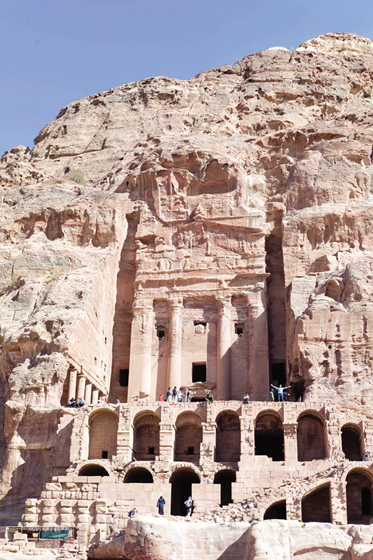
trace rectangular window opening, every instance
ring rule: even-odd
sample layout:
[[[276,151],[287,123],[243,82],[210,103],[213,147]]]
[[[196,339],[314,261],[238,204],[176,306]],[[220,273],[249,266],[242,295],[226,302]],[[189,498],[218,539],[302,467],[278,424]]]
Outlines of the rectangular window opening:
[[[201,325],[205,327],[206,327],[206,325],[207,323],[203,321],[199,321],[195,320],[194,323],[195,327],[197,325]]]
[[[102,459],[107,459],[108,457],[108,452],[107,450],[103,450],[102,453]]]
[[[148,454],[151,455],[155,455],[155,447],[149,447],[148,450]]]
[[[128,387],[129,379],[129,369],[120,369],[119,372],[119,383],[121,387]]]
[[[187,450],[187,455],[194,455],[194,447],[188,447]]]
[[[206,382],[206,363],[200,363],[198,364],[192,364],[192,381],[193,383],[198,382]]]
[[[239,336],[242,336],[244,331],[244,325],[239,323],[236,323],[235,326],[235,334]]]
[[[162,327],[158,327],[157,330],[157,336],[159,340],[162,340],[165,336],[165,329]]]

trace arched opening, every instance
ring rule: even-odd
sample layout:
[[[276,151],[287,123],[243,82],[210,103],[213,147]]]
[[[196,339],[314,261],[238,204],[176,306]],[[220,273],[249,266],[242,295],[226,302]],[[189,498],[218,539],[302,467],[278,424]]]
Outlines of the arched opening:
[[[79,476],[96,476],[98,477],[109,476],[109,474],[105,468],[99,465],[86,465],[81,468],[79,472]]]
[[[330,489],[330,485],[326,484],[317,488],[309,494],[306,495],[302,500],[302,522],[316,522],[331,523],[331,512]]]
[[[349,525],[350,524],[369,524],[372,516],[372,479],[369,473],[356,470],[349,473],[346,480],[347,515]]]
[[[342,426],[342,449],[345,455],[346,459],[353,461],[362,461],[361,442],[361,431],[359,427],[355,425],[350,425]]]
[[[240,458],[241,435],[240,428],[240,421],[238,416],[236,413],[227,411],[217,417],[216,444],[216,462],[238,462]]]
[[[174,453],[174,460],[177,461],[191,462],[197,464],[199,463],[200,453],[200,445],[202,441],[202,428],[200,416],[192,412],[186,412],[178,416],[176,423],[175,448]]]
[[[255,427],[255,455],[266,455],[274,461],[284,461],[284,442],[282,422],[280,418],[277,414],[267,412],[263,412],[257,417]]]
[[[153,476],[147,469],[139,467],[138,468],[134,468],[128,471],[124,479],[124,483],[153,483]]]
[[[326,456],[325,435],[323,422],[316,416],[309,414],[304,414],[298,420],[297,436],[298,454],[298,461],[310,461],[318,459],[324,459]]]
[[[192,485],[200,482],[198,475],[193,470],[185,468],[187,469],[180,469],[174,472],[170,478],[171,488],[171,515],[185,516],[187,512],[186,506],[183,503],[189,498],[187,497],[192,496]]]
[[[112,459],[113,456],[116,455],[117,443],[118,416],[114,413],[108,410],[101,410],[93,415],[90,419],[89,424],[89,459]]]
[[[265,512],[263,519],[265,520],[274,519],[282,519],[286,520],[286,500],[282,500],[273,504],[269,507],[267,509]]]
[[[134,453],[134,458],[137,460],[152,460],[159,455],[159,445],[160,421],[158,416],[152,413],[147,412],[136,416],[134,423],[134,443],[133,447]]]
[[[228,505],[233,502],[232,497],[232,483],[236,481],[236,473],[230,470],[222,470],[215,474],[214,480],[214,484],[220,484],[220,506]]]

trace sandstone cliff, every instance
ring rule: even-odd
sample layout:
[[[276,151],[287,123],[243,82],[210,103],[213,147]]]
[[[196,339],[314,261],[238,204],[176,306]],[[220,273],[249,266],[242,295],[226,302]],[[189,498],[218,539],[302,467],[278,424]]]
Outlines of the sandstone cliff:
[[[238,209],[266,234],[266,271],[270,276],[268,287],[269,351],[271,363],[285,363],[294,397],[370,405],[372,393],[372,238],[373,52],[371,40],[353,35],[331,33],[306,42],[293,52],[278,47],[251,55],[234,64],[203,72],[188,81],[159,77],[125,85],[69,104],[39,133],[31,150],[19,145],[3,155],[0,166],[1,205],[0,210],[0,323],[1,361],[0,417],[4,426],[1,455],[3,504],[22,505],[24,496],[37,495],[52,469],[57,435],[63,431],[61,401],[70,362],[75,362],[85,371],[96,373],[108,388],[118,345],[112,330],[117,307],[130,314],[130,302],[117,300],[117,276],[122,271],[130,285],[135,243],[127,225],[140,214],[150,228],[154,222],[192,215],[201,202],[223,200],[226,192],[237,193]],[[158,203],[147,195],[157,189]],[[171,206],[161,202],[172,198]],[[60,464],[61,474],[68,465]]]

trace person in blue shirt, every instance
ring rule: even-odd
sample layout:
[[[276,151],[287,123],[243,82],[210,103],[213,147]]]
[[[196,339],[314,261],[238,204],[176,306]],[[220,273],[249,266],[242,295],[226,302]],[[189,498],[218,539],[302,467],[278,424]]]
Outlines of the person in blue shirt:
[[[284,391],[291,387],[290,386],[282,387],[282,384],[279,385],[279,387],[277,387],[272,384],[270,386],[277,390],[277,401],[284,401]]]
[[[164,515],[164,506],[166,502],[162,496],[161,495],[157,502],[158,514],[160,515]]]

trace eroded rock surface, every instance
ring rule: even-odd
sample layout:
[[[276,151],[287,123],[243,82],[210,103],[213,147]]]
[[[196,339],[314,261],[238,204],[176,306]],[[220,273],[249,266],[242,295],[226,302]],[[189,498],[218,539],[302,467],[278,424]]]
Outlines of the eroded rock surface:
[[[342,527],[317,523],[304,524],[297,522],[273,520],[250,524],[242,523],[220,524],[185,522],[177,522],[171,519],[149,518],[142,517],[130,522],[125,534],[88,552],[90,557],[96,559],[157,560],[199,560],[203,558],[210,560],[301,560],[370,560],[373,556],[373,547],[371,543],[373,532],[371,528],[367,528],[363,531],[353,526]]]
[[[11,508],[17,521],[25,497],[36,497],[52,473],[65,474],[70,457],[61,459],[61,451],[69,437],[65,411],[59,405],[66,402],[68,370],[73,365],[96,381],[99,390],[115,402],[119,388],[110,389],[112,373],[129,354],[129,337],[134,290],[141,291],[141,281],[135,282],[135,271],[146,277],[159,262],[170,281],[177,263],[204,262],[211,276],[239,270],[239,276],[268,275],[266,298],[268,306],[268,364],[284,364],[292,399],[359,406],[372,404],[372,234],[373,56],[371,40],[353,35],[331,33],[306,42],[293,52],[279,47],[251,55],[231,66],[205,71],[188,81],[159,77],[128,84],[71,103],[39,133],[31,150],[20,145],[5,153],[0,162],[0,328],[1,356],[0,417],[4,427],[1,444],[3,510]],[[222,219],[234,219],[232,238],[219,244],[219,232],[225,228]],[[240,227],[246,227],[251,236],[240,235]],[[176,230],[182,220],[192,226]],[[31,486],[27,474],[37,472]],[[216,232],[205,225],[216,221]],[[189,234],[199,239],[196,249]],[[263,397],[264,384],[255,394]]]

